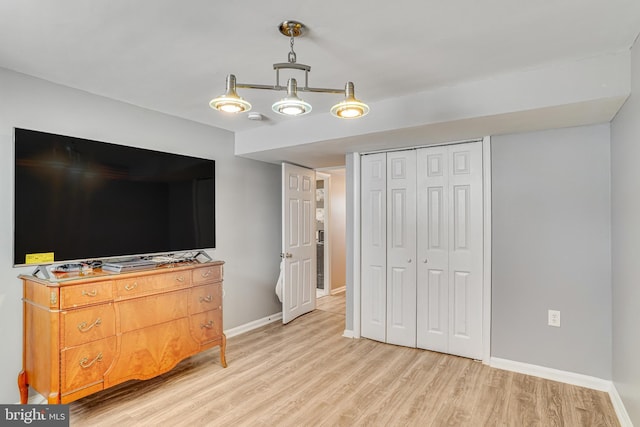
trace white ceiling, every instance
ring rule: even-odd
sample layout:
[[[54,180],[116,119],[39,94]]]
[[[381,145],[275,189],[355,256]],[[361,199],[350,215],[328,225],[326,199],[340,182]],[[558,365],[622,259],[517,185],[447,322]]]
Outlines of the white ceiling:
[[[397,0],[392,2],[283,0],[214,1],[210,0],[1,0],[0,5],[0,66],[47,80],[180,117],[237,132],[251,131],[260,127],[277,125],[283,120],[305,120],[278,117],[269,107],[285,93],[253,90],[238,90],[267,119],[261,122],[248,121],[246,114],[229,116],[210,109],[207,102],[224,91],[225,76],[232,72],[241,83],[273,84],[276,78],[271,64],[286,61],[290,41],[276,30],[279,23],[287,18],[302,21],[308,28],[307,34],[295,41],[298,62],[311,65],[309,86],[342,88],[347,80],[355,82],[356,96],[369,104],[404,95],[560,61],[586,58],[630,48],[640,29],[640,0]],[[324,114],[341,97],[332,95],[301,93],[302,97],[313,104],[314,110],[309,116]]]

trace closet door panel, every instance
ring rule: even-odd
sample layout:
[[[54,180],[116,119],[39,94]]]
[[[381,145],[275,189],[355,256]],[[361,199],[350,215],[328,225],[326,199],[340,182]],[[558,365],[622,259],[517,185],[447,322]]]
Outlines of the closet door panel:
[[[386,341],[387,308],[386,303],[387,296],[386,287],[387,265],[386,261],[387,243],[386,233],[387,221],[386,186],[386,153],[380,153],[361,157],[361,278],[361,336],[384,342]]]
[[[387,335],[386,342],[394,344],[412,347],[416,347],[416,264],[415,260],[416,254],[416,152],[412,150],[387,153],[387,313]]]
[[[448,151],[446,146],[419,149],[417,153],[417,303],[416,324],[417,330],[417,347],[442,352],[448,352],[449,328],[449,241],[448,237],[449,209],[448,174],[449,174]]]
[[[477,359],[482,359],[483,243],[482,143],[469,143],[449,146],[449,160],[451,167],[449,179],[450,208],[453,212],[449,226],[449,243],[450,247],[449,258],[449,321],[451,326],[449,330],[449,353]]]

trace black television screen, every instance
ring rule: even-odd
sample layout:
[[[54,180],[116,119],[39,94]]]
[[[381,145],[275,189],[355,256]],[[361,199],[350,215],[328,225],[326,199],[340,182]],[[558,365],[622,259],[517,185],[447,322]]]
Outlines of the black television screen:
[[[171,253],[215,248],[215,162],[211,160],[161,152],[23,129],[15,128],[14,265],[34,264]]]

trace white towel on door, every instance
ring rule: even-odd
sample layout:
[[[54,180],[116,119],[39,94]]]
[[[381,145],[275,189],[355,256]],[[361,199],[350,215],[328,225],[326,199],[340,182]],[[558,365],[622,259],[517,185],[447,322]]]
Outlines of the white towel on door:
[[[283,259],[280,265],[280,271],[278,279],[276,284],[275,291],[277,296],[281,303],[282,301],[282,297],[283,275],[284,265],[284,261]]]

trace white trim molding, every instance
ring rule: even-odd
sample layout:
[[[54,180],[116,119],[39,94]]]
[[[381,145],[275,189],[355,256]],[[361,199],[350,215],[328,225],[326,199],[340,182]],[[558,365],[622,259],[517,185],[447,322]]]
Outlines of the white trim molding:
[[[606,380],[582,374],[576,373],[520,362],[493,357],[490,360],[490,366],[494,368],[506,370],[569,384],[606,392],[611,391],[612,383],[610,380]]]
[[[352,233],[353,257],[353,317],[352,321],[354,338],[360,338],[361,330],[361,238],[360,219],[361,215],[360,198],[361,170],[360,171],[361,161],[361,153],[355,152],[351,154],[353,162],[353,199],[351,202],[353,205],[352,217],[353,227]]]
[[[622,427],[633,427],[633,424],[629,415],[625,407],[621,397],[618,392],[613,382],[610,391],[609,389],[609,394],[612,404],[617,415],[620,423]]]
[[[492,251],[492,230],[491,226],[492,222],[491,189],[492,182],[491,173],[491,140],[490,136],[485,136],[482,142],[483,164],[483,252],[483,329],[482,334],[483,350],[483,354],[482,358],[483,364],[489,364],[491,357],[491,311],[492,289],[492,270],[491,272],[492,259],[491,255]]]
[[[356,338],[353,330],[345,329],[342,336],[348,338]]]
[[[230,338],[250,331],[266,325],[272,323],[282,320],[282,311],[263,318],[226,330],[224,332],[227,338]]]
[[[346,292],[346,285],[343,286],[335,289],[333,289],[330,291],[330,295],[335,295]]]

